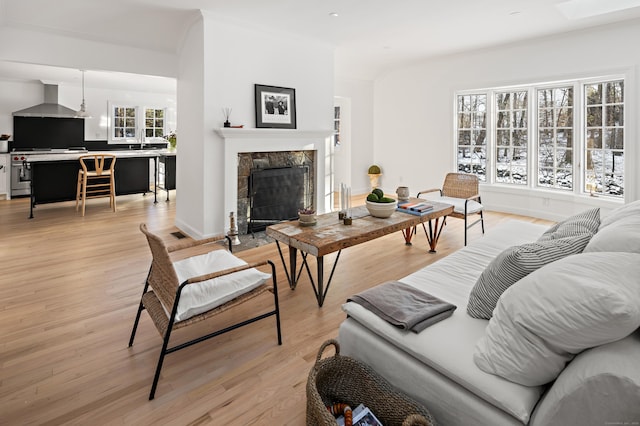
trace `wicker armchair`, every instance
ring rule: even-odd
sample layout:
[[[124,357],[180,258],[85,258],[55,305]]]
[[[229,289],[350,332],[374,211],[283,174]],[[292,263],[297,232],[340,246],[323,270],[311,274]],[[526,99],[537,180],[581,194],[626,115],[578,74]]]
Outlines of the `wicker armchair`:
[[[467,246],[467,230],[478,223],[481,223],[482,232],[484,235],[484,228],[483,207],[481,203],[481,198],[479,194],[479,184],[477,176],[471,174],[459,173],[448,173],[445,178],[442,188],[437,188],[419,191],[416,197],[420,198],[421,195],[435,192],[439,192],[440,197],[434,200],[454,205],[454,212],[448,216],[452,217],[464,219],[464,245]],[[480,216],[476,220],[470,223],[469,217],[475,215]]]
[[[282,343],[281,335],[276,273],[274,264],[268,260],[248,265],[225,250],[214,249],[202,255],[189,257],[183,261],[173,263],[170,257],[170,252],[222,240],[224,236],[210,238],[198,241],[188,240],[169,247],[156,235],[148,231],[145,224],[140,224],[140,230],[146,235],[152,254],[152,262],[147,277],[130,338],[129,347],[133,345],[136,332],[142,311],[146,309],[158,331],[163,338],[163,343],[149,397],[150,401],[154,397],[164,358],[168,354],[270,316],[275,315],[278,345]],[[203,336],[172,347],[168,347],[170,336],[173,331],[199,322],[217,315],[266,292],[274,293],[274,309],[222,329],[217,330]],[[179,301],[188,302],[191,288],[208,294],[217,293],[217,299],[207,301],[211,305],[203,305],[192,311],[184,311],[185,304]],[[212,259],[211,255],[216,256],[216,264],[221,265],[220,257],[226,259],[226,265],[231,261],[235,266],[219,270],[212,266]],[[208,271],[197,276],[178,277],[189,272],[183,265],[192,266],[197,263],[197,271]],[[271,276],[255,269],[268,264],[271,268]],[[268,285],[266,281],[270,276],[272,285]],[[233,291],[226,291],[233,285]],[[249,284],[250,279],[254,281]]]

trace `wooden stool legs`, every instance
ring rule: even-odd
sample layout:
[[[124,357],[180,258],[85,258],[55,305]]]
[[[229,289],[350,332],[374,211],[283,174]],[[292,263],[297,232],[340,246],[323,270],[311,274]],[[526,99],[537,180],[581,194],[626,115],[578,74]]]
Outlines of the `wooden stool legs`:
[[[116,211],[115,188],[115,156],[104,154],[98,155],[89,155],[80,157],[80,163],[82,168],[78,171],[78,176],[76,196],[76,211],[78,211],[80,200],[82,201],[82,216],[85,216],[85,203],[87,198],[110,197],[110,206],[113,212]],[[85,161],[93,159],[94,169],[88,170]],[[107,169],[105,167],[105,157],[109,161]]]

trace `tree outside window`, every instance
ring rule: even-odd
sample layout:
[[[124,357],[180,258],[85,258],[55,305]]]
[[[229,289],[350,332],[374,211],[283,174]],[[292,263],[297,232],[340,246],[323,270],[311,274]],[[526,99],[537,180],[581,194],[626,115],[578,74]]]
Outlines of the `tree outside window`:
[[[584,173],[585,191],[591,193],[597,193],[623,197],[624,191],[624,81],[619,80],[585,85],[584,89],[585,101],[585,123],[586,147],[584,161],[586,166]]]
[[[471,95],[461,95],[457,97],[457,165],[458,171],[466,173],[472,173],[478,176],[481,181],[486,181],[487,143],[486,137],[487,125],[486,115],[487,99],[487,94],[475,94]]]
[[[496,174],[495,181],[501,183],[527,185],[528,179],[528,91],[497,92],[495,98],[495,117],[496,135],[495,139],[496,153]]]
[[[538,186],[566,190],[573,190],[573,86],[551,88],[537,90],[538,106]]]
[[[622,198],[624,194],[625,125],[624,120],[624,80],[617,78],[599,78],[599,79],[521,86],[517,89],[509,88],[495,88],[476,93],[456,94],[456,163],[458,171],[477,175],[482,182],[541,188],[551,190]],[[487,175],[487,153],[492,154],[495,164]],[[491,120],[487,120],[488,110],[492,113]],[[578,120],[583,126],[573,126]],[[488,108],[487,99],[492,101]]]

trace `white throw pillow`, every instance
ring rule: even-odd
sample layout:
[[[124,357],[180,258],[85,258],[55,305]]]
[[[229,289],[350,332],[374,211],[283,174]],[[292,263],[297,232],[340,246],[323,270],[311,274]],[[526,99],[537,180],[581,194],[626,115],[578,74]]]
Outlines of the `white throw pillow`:
[[[583,252],[627,252],[640,253],[640,210],[633,215],[626,215],[608,224],[604,227],[601,226],[599,231],[595,234],[585,248]]]
[[[594,208],[572,216],[552,226],[540,237],[538,241],[542,241],[568,237],[588,233],[593,235],[598,231],[600,224],[600,208]]]
[[[577,236],[534,242],[508,248],[491,261],[482,273],[471,291],[467,307],[468,314],[474,318],[490,319],[501,295],[509,287],[532,272],[547,264],[563,258],[569,255],[581,253],[591,238],[591,234],[583,234]]]
[[[613,210],[612,212],[602,219],[600,226],[600,230],[604,229],[603,228],[629,216],[640,216],[640,200],[630,203],[626,204]]]
[[[205,281],[188,285],[183,289],[176,314],[176,321],[181,321],[219,306],[262,284],[272,275],[253,268]],[[180,284],[190,278],[248,264],[225,250],[214,250],[205,254],[188,258],[173,263]],[[172,307],[165,307],[170,314]]]
[[[640,326],[640,255],[633,253],[613,253],[604,252],[573,255],[547,265],[530,274],[504,292],[487,327],[485,336],[477,343],[473,361],[481,370],[526,386],[542,385],[554,380],[572,358],[583,350],[624,338]]]

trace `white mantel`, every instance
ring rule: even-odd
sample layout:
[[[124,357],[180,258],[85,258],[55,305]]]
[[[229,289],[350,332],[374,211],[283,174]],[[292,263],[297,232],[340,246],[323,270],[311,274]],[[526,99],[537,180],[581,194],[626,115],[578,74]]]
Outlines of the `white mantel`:
[[[219,128],[214,131],[224,139],[224,174],[225,178],[224,193],[225,212],[237,212],[237,187],[238,153],[263,152],[294,151],[316,151],[316,198],[315,203],[320,214],[331,210],[331,187],[331,168],[331,142],[333,130],[262,129],[248,128]]]

